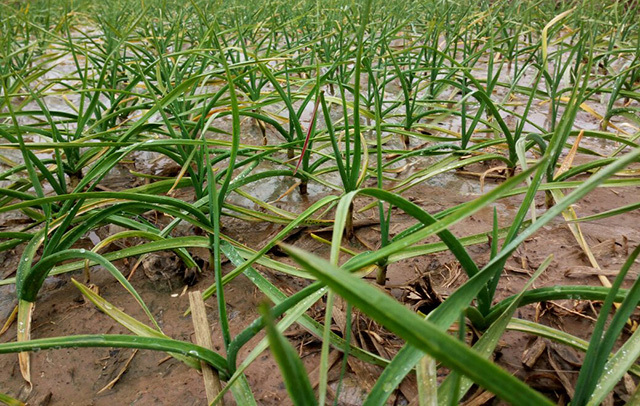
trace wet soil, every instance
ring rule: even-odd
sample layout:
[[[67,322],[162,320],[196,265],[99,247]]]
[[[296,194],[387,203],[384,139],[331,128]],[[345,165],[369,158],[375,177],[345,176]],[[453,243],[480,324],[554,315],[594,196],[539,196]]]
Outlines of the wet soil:
[[[88,348],[42,351],[31,355],[34,389],[30,392],[21,377],[16,354],[0,355],[0,391],[37,405],[99,405],[128,404],[205,405],[206,399],[202,378],[196,371],[163,353],[125,349]],[[552,253],[555,257],[546,272],[535,282],[535,287],[562,285],[601,285],[596,273],[563,219],[557,218],[526,241],[510,258],[497,290],[496,301],[519,292],[535,269]],[[183,316],[188,304],[188,291],[204,290],[213,283],[213,273],[206,269],[200,276],[186,275],[184,267],[172,254],[148,256],[130,279],[168,337],[194,342],[194,330],[190,316]],[[506,332],[495,355],[496,362],[554,400],[565,404],[579,368],[580,355],[569,349],[516,332]],[[39,338],[86,334],[126,334],[130,333],[85,300],[70,282],[71,277],[82,280],[81,272],[49,277],[39,295],[33,318],[33,338]],[[467,278],[452,254],[445,252],[409,259],[389,265],[386,291],[415,310],[426,312],[464,283]],[[601,269],[618,271],[630,250],[640,243],[640,211],[636,211],[580,225]],[[433,214],[475,198],[483,191],[478,175],[490,168],[480,165],[431,177],[404,192],[404,196]],[[588,340],[599,304],[582,301],[558,301],[519,308],[516,317],[539,321]],[[277,366],[267,350],[245,373],[259,405],[285,405],[290,403]],[[150,153],[142,152],[131,157],[131,164],[117,166],[100,185],[107,190],[121,190],[139,185],[146,181],[131,174],[131,170],[154,176],[175,176],[180,169]],[[230,282],[225,291],[232,335],[236,335],[258,316],[256,309],[264,296],[242,275]],[[521,203],[521,197],[502,199],[451,228],[458,237],[491,232],[494,207],[501,227],[507,227]],[[401,347],[403,342],[355,311],[352,328],[357,345],[390,359]],[[640,187],[598,189],[573,206],[579,216],[586,216],[640,201]],[[382,369],[351,359],[340,390],[339,405],[359,405]],[[224,218],[223,233],[255,249],[261,247],[279,231],[281,226]],[[142,310],[106,271],[94,267],[91,280],[104,298],[138,320],[147,321]],[[356,251],[379,248],[379,231],[374,210],[357,213],[355,238],[343,244]],[[320,340],[294,324],[285,334],[298,350],[308,371],[313,371],[318,364]],[[332,192],[328,187],[311,182],[308,196],[300,196],[295,190],[275,203],[279,208],[299,213],[320,197]],[[263,201],[277,201],[294,183],[293,179],[273,178],[246,192]],[[319,227],[302,229],[287,241],[321,256],[328,256],[328,247],[311,238],[310,231],[330,239],[330,235]],[[289,295],[308,282],[256,266],[269,280]],[[22,246],[0,253],[0,280],[14,275]],[[15,306],[15,287],[0,285],[0,328]],[[224,355],[215,299],[207,300],[207,311],[216,351]],[[396,404],[414,404],[416,393],[415,379],[408,377],[390,401]],[[0,218],[3,231],[19,230],[28,218],[14,211]],[[490,247],[487,241],[467,248],[480,267],[489,261]],[[425,166],[424,160],[398,161],[399,179],[407,177]],[[394,210],[391,231],[393,236],[416,222],[408,216]],[[575,127],[596,130],[600,121],[589,112],[579,111]],[[254,134],[242,143],[261,145],[263,140],[252,120],[243,120],[243,134]],[[105,227],[86,237],[83,248],[90,248],[107,236],[121,230]],[[581,145],[604,154],[613,152],[612,144],[586,138]],[[335,396],[340,370],[339,353],[334,353],[329,394]],[[449,131],[459,131],[459,120],[449,117],[430,125]],[[545,105],[532,110],[530,120],[547,129]],[[134,258],[114,263],[127,276],[138,260]],[[266,130],[268,145],[280,144],[283,138],[268,126]],[[0,338],[1,343],[15,340],[17,327],[13,324]],[[630,389],[620,385],[612,401],[623,402]],[[51,96],[46,102],[60,111],[66,110],[59,97]],[[258,336],[242,350],[238,359],[242,360],[263,336]],[[192,248],[192,255],[206,265],[209,253]],[[242,205],[253,204],[244,197],[232,194],[230,203]],[[310,315],[320,320],[323,314],[322,302],[310,310]],[[539,214],[544,211],[545,195],[539,194],[536,201]],[[336,310],[336,333],[343,329],[344,318]],[[500,404],[489,396],[468,404]],[[192,228],[180,227],[173,236],[195,234]],[[602,116],[606,103],[588,102]],[[627,130],[630,124],[616,117],[611,123]],[[189,192],[179,191],[174,197],[194,201]],[[115,249],[140,242],[130,240],[113,244]],[[365,207],[369,200],[358,199],[356,209]],[[495,185],[489,176],[484,185],[484,191]],[[19,162],[20,154],[17,150],[7,156]],[[111,389],[103,389],[125,369]],[[392,148],[403,148],[399,140],[392,140]],[[306,111],[301,120],[307,123],[312,112]],[[279,261],[288,262],[277,252],[271,252]],[[390,84],[390,92],[399,92],[397,84]],[[234,404],[232,396],[226,395],[225,403]],[[640,269],[637,263],[631,271],[636,276]],[[287,113],[273,107],[285,120]],[[226,262],[223,273],[233,270]],[[538,130],[527,124],[525,132]],[[513,117],[505,117],[511,127]],[[325,180],[338,184],[338,178]],[[217,123],[222,129],[230,124]],[[515,111],[521,114],[524,104]]]
[[[0,356],[0,391],[37,404],[66,405],[155,404],[203,405],[206,398],[201,376],[194,370],[163,353],[139,350],[130,361],[132,349],[65,349],[31,354],[34,389],[30,394],[21,378],[15,354]],[[600,285],[594,270],[563,220],[559,219],[545,227],[525,242],[509,260],[498,289],[497,300],[518,293],[533,272],[549,254],[555,255],[551,266],[535,283],[536,287],[559,285]],[[131,280],[167,335],[179,340],[194,341],[191,317],[182,315],[189,305],[187,291],[204,289],[214,282],[212,273],[206,270],[191,287],[185,284],[182,266],[174,257],[149,258]],[[499,364],[552,398],[566,400],[571,383],[575,383],[580,358],[574,351],[546,342],[540,344],[522,333],[508,332],[502,338],[496,357]],[[128,334],[126,330],[82,298],[79,292],[70,282],[71,276],[81,280],[81,274],[50,276],[39,296],[33,320],[33,338],[39,338],[93,333]],[[398,262],[389,266],[386,291],[413,308],[428,312],[428,302],[444,299],[467,279],[451,253],[439,253]],[[601,268],[607,270],[619,269],[629,250],[640,243],[640,212],[635,212],[580,225]],[[539,321],[583,338],[589,338],[598,304],[579,301],[558,301],[522,307],[515,316]],[[436,212],[475,198],[479,181],[458,175],[447,175],[440,185],[425,183],[408,190],[404,195],[430,212]],[[273,358],[267,351],[253,363],[246,375],[259,404],[268,405],[288,404],[286,391]],[[245,277],[237,277],[227,288],[226,295],[232,334],[237,334],[257,316],[256,308],[264,297]],[[353,329],[358,345],[389,358],[402,347],[401,341],[355,311]],[[599,188],[574,206],[579,216],[595,214],[640,200],[640,188]],[[353,360],[341,390],[340,404],[359,404],[381,369]],[[105,270],[93,269],[91,278],[103,297],[137,319],[145,321],[144,313]],[[276,232],[280,227],[225,219],[224,232],[257,249]],[[375,212],[371,210],[355,215],[363,226],[356,228],[356,237],[346,244],[357,251],[379,247],[379,230],[375,223]],[[292,327],[286,334],[299,351],[309,372],[317,366],[320,341],[299,327]],[[452,228],[455,235],[462,236],[491,231],[493,206],[482,210]],[[258,267],[274,284],[289,294],[301,288],[300,280]],[[520,203],[517,197],[496,202],[500,226],[507,226]],[[309,237],[310,228],[300,231],[292,242],[319,255],[327,254],[328,248]],[[1,286],[0,291],[0,321],[6,320],[14,304],[14,286]],[[216,350],[224,354],[214,299],[206,304]],[[416,393],[414,381],[409,377],[394,397],[398,404],[411,402]],[[486,242],[467,248],[480,267],[489,260],[490,248]],[[394,210],[392,230],[394,235],[415,222],[408,216]],[[4,254],[2,268],[8,277],[19,256],[19,248],[11,254]],[[525,349],[545,345],[540,358],[523,360]],[[125,275],[133,268],[134,260],[115,262]],[[0,339],[0,343],[15,340],[15,324]],[[111,389],[102,390],[127,364],[126,371]],[[622,386],[614,398],[620,402],[627,394]],[[544,198],[541,194],[537,200],[539,213],[544,211]],[[319,319],[322,315],[322,303],[311,311]],[[337,381],[340,362],[336,362],[331,375]],[[206,254],[193,249],[193,255],[206,261]],[[364,207],[368,201],[360,198],[356,203],[356,209]],[[257,341],[258,337],[240,355],[241,360]],[[226,396],[227,404],[233,404],[232,397]],[[637,273],[640,269],[636,264],[632,272]],[[495,399],[487,399],[488,404],[495,404]],[[577,359],[573,365],[565,359]],[[225,273],[232,268],[226,263]]]

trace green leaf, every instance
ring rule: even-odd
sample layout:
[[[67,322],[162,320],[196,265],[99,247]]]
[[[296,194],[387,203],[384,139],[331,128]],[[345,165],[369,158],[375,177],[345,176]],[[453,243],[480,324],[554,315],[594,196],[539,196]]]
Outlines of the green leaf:
[[[602,371],[601,377],[596,386],[596,389],[591,396],[587,404],[590,406],[596,406],[601,404],[605,398],[614,388],[626,373],[631,370],[635,370],[635,375],[638,376],[638,367],[635,363],[640,356],[640,329],[637,329],[632,335],[609,360]]]
[[[86,298],[90,300],[97,308],[127,329],[138,336],[162,338],[170,338],[160,331],[152,328],[137,320],[125,313],[85,286],[72,278],[72,282]],[[200,370],[200,363],[188,357],[178,354],[169,354],[195,369]]]
[[[36,352],[42,350],[67,348],[94,347],[137,348],[181,354],[185,356],[192,357],[209,364],[221,373],[221,379],[228,379],[226,360],[216,353],[208,349],[189,343],[166,338],[119,335],[98,334],[100,335],[78,335],[37,339],[21,342],[0,343],[0,354],[30,351]]]
[[[511,254],[524,240],[528,238],[545,224],[560,214],[567,207],[583,197],[609,177],[635,160],[640,154],[640,148],[635,150],[606,167],[590,178],[538,218],[536,222],[532,224],[515,237],[481,270],[453,293],[449,298],[436,309],[429,314],[427,318],[444,330],[452,324],[461,310],[469,306],[486,284],[495,274],[495,267]],[[421,352],[407,343],[398,353],[390,365],[383,373],[372,391],[376,391],[376,398],[381,402],[388,397],[391,392],[422,357]],[[361,258],[355,267],[350,262],[341,267],[346,270],[357,269],[360,264],[369,262]],[[449,216],[440,220],[439,223],[447,220]],[[541,166],[539,170],[544,170],[545,166]],[[454,212],[451,216],[461,213]],[[387,249],[396,244],[388,245]],[[527,205],[523,210],[529,210]],[[361,255],[356,258],[365,256]]]
[[[605,327],[617,293],[627,273],[640,253],[640,245],[631,254],[619,272],[603,304],[594,328],[588,349],[576,384],[575,395],[571,402],[577,406],[584,406],[595,391],[602,392],[603,388],[597,388],[597,383],[603,375],[605,366],[610,353],[619,337],[628,319],[635,310],[640,299],[640,279],[636,279],[631,289],[619,307],[605,332]],[[597,396],[606,396],[606,394],[598,393]]]
[[[2,402],[8,406],[23,406],[26,404],[22,402],[5,394],[1,393],[0,394],[0,402]]]
[[[589,342],[565,332],[554,328],[530,321],[521,319],[513,318],[509,323],[506,330],[517,331],[550,339],[562,344],[576,349],[585,352],[589,346]],[[638,377],[640,377],[640,367],[633,362],[628,371]],[[636,362],[630,357],[622,362],[620,351],[615,354],[616,359],[615,363],[621,362],[625,363],[630,360]],[[637,345],[630,340],[621,347],[621,351],[628,343],[630,347]],[[614,356],[610,354],[610,361]]]
[[[317,405],[317,403],[307,374],[302,363],[295,350],[291,345],[277,329],[268,307],[265,303],[261,308],[262,315],[265,319],[267,334],[272,353],[279,366],[281,372],[288,392],[295,406]]]
[[[459,341],[443,332],[434,324],[422,318],[376,288],[321,259],[292,246],[283,246],[284,250],[297,262],[349,302],[356,306],[363,312],[420,350],[432,356],[444,365],[465,375],[481,386],[507,401],[519,405],[552,405],[549,400],[494,364],[488,361]]]
[[[513,314],[521,304],[521,300],[526,292],[537,278],[547,269],[553,259],[553,255],[549,255],[543,262],[532,276],[527,282],[521,291],[490,327],[483,334],[473,347],[474,350],[487,359],[493,352],[500,339],[504,333]],[[438,389],[439,393],[438,400],[440,405],[445,405],[450,404],[450,388],[455,386],[448,376]],[[457,395],[460,399],[464,396],[472,385],[472,383],[468,378],[463,378]]]

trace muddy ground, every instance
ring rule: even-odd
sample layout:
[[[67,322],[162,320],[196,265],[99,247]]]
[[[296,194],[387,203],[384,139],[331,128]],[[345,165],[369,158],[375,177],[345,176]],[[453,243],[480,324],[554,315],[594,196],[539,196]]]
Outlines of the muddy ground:
[[[0,391],[37,405],[69,405],[160,404],[205,405],[206,399],[202,377],[194,370],[160,352],[97,348],[44,351],[32,355],[33,392],[29,393],[20,375],[16,354],[0,355]],[[555,255],[551,266],[535,283],[536,287],[559,285],[601,285],[596,273],[563,220],[557,219],[524,243],[511,258],[501,280],[497,295],[498,299],[517,293],[535,270],[549,254]],[[497,363],[560,403],[566,403],[579,368],[580,356],[576,351],[541,340],[535,341],[523,334],[509,331],[501,340],[496,356]],[[132,282],[168,336],[181,340],[193,341],[193,327],[190,316],[182,316],[188,305],[187,291],[204,289],[214,282],[210,270],[198,275],[193,286],[186,285],[180,263],[169,255],[159,255],[137,269]],[[33,338],[97,333],[128,334],[127,330],[83,300],[81,294],[70,282],[70,277],[81,278],[80,273],[50,277],[40,293],[33,319]],[[466,281],[466,277],[451,254],[439,253],[392,264],[389,269],[386,291],[411,307],[427,312],[431,302],[436,304]],[[640,212],[636,211],[619,216],[583,224],[582,229],[602,270],[618,270],[629,250],[640,243]],[[403,195],[433,213],[472,199],[480,192],[478,179],[465,173],[449,173],[412,188]],[[561,329],[588,340],[599,304],[581,301],[557,301],[522,307],[516,315]],[[270,354],[264,353],[245,373],[260,405],[290,404],[278,370]],[[256,308],[264,298],[248,279],[240,276],[229,285],[226,291],[232,334],[237,334],[257,316]],[[601,187],[574,206],[579,216],[595,214],[640,200],[640,187],[622,189]],[[358,344],[375,353],[390,357],[402,346],[401,341],[356,312],[352,331]],[[339,405],[359,405],[381,369],[352,360],[343,384]],[[140,320],[145,320],[144,314],[117,282],[104,270],[93,269],[92,280],[104,298]],[[223,232],[256,249],[279,230],[279,226],[251,223],[226,218]],[[345,244],[357,251],[379,246],[375,210],[357,214],[356,238]],[[310,372],[317,366],[321,341],[295,325],[287,333]],[[491,205],[451,229],[458,237],[491,231],[493,209]],[[327,254],[328,248],[309,237],[311,231],[328,238],[330,234],[307,227],[287,241],[320,255]],[[290,295],[305,283],[291,277],[279,275],[258,266],[273,283]],[[501,226],[507,226],[520,203],[519,198],[508,198],[495,203]],[[15,303],[14,286],[1,286],[0,291],[0,321],[5,322]],[[392,399],[395,404],[413,403],[417,392],[412,378],[406,380]],[[208,300],[207,305],[216,350],[223,353],[215,300]],[[18,250],[1,254],[3,278],[11,276],[20,255]],[[489,244],[485,242],[467,248],[480,267],[489,260]],[[392,233],[396,233],[414,223],[410,217],[394,211]],[[620,384],[612,401],[623,402],[634,383],[627,380],[627,388]],[[481,397],[467,404],[497,404],[496,400],[478,390]],[[0,343],[15,340],[16,328],[14,324],[0,339]],[[136,260],[115,262],[127,276]],[[307,206],[305,199],[292,196],[287,205]],[[338,377],[341,362],[336,362],[330,373],[334,380]],[[320,303],[311,312],[319,320],[324,313]],[[111,389],[102,389],[125,369],[124,373]],[[539,213],[544,211],[544,195],[537,200]],[[240,355],[241,360],[257,342],[258,337]],[[194,256],[206,259],[206,254],[193,249]],[[367,200],[356,201],[356,208],[365,207]],[[110,230],[102,229],[97,234],[102,239]],[[523,360],[523,353],[531,347],[529,358]],[[226,396],[226,404],[233,404],[232,397]],[[640,267],[635,266],[631,273],[636,276]],[[335,394],[335,381],[329,394]],[[536,349],[539,357],[530,356]],[[483,168],[466,168],[471,172]],[[87,237],[87,248],[93,245]],[[225,271],[233,269],[226,263]]]
[[[34,388],[30,393],[20,374],[16,354],[0,355],[0,391],[35,405],[206,405],[206,397],[202,377],[194,370],[163,353],[125,349],[86,348],[36,352],[31,356]],[[496,301],[519,292],[535,269],[551,254],[555,256],[550,266],[535,283],[535,287],[562,285],[601,285],[598,275],[562,218],[557,218],[521,245],[508,262],[497,292]],[[179,340],[194,341],[194,329],[190,316],[182,315],[189,305],[187,291],[204,290],[213,283],[213,273],[207,270],[200,275],[186,275],[182,265],[173,255],[159,254],[148,257],[130,279],[168,336]],[[581,362],[577,351],[512,331],[503,336],[494,357],[497,363],[562,405],[567,403]],[[71,277],[82,280],[82,272],[49,277],[39,295],[33,318],[33,338],[91,334],[129,334],[127,330],[85,301],[79,291],[70,283]],[[419,257],[389,265],[386,291],[413,309],[427,312],[467,280],[454,256],[446,252]],[[600,267],[606,272],[618,270],[629,252],[640,243],[640,211],[636,211],[580,225]],[[421,182],[402,194],[433,214],[478,197],[483,191],[479,178],[490,166],[479,165],[459,171],[450,171]],[[547,324],[588,340],[600,304],[584,301],[556,301],[520,308],[515,316]],[[259,405],[290,405],[277,365],[268,352],[263,353],[245,373]],[[238,334],[258,316],[256,308],[265,297],[242,275],[225,287],[232,335]],[[170,163],[139,152],[128,165],[118,165],[101,184],[108,190],[124,190],[145,181],[130,174],[132,170],[153,175],[175,177],[180,170]],[[499,214],[499,226],[508,227],[521,202],[521,197],[502,199],[451,228],[458,237],[491,232],[494,206]],[[357,345],[390,359],[404,343],[355,311],[352,332]],[[640,187],[597,189],[573,206],[580,218],[640,201]],[[351,359],[338,404],[359,405],[382,369]],[[226,217],[221,232],[257,250],[278,233],[282,226],[263,223],[249,223]],[[94,267],[91,280],[104,298],[138,320],[147,321],[143,312],[124,289],[105,271]],[[356,236],[343,244],[357,252],[380,247],[376,210],[356,213]],[[302,358],[315,383],[321,343],[317,338],[295,325],[286,332]],[[330,239],[330,233],[320,227],[299,229],[286,241],[327,258],[329,247],[311,238],[310,232]],[[310,182],[308,198],[292,192],[277,203],[278,207],[298,213],[331,190]],[[272,178],[247,191],[263,201],[275,201],[293,185],[292,179]],[[303,287],[307,282],[256,266],[270,281],[289,295]],[[0,328],[16,305],[14,285],[0,286]],[[392,404],[414,404],[417,393],[414,378],[408,377],[392,397]],[[0,279],[13,277],[22,247],[0,254]],[[216,351],[224,353],[215,300],[209,299],[207,308]],[[490,248],[488,241],[467,248],[480,268],[489,261]],[[0,218],[0,230],[17,231],[26,219],[13,211]],[[424,158],[396,164],[400,180],[425,167]],[[89,249],[102,239],[120,230],[105,226],[85,238],[83,247]],[[393,211],[392,236],[414,224],[415,220],[397,211]],[[623,403],[638,380],[630,379],[617,388],[609,403]],[[466,405],[501,404],[489,395],[473,388]],[[335,396],[340,369],[339,353],[333,352],[329,396]],[[575,124],[577,128],[599,129],[599,119],[581,110]],[[546,127],[545,107],[531,110],[529,119]],[[244,121],[243,133],[253,133],[254,139],[245,142],[262,145],[256,126]],[[133,258],[114,263],[128,277],[137,260]],[[595,139],[587,147],[609,154],[615,147]],[[13,324],[0,338],[1,343],[15,340],[17,327]],[[320,321],[325,313],[321,302],[309,312]],[[240,353],[240,362],[263,336],[258,336]],[[179,227],[173,236],[197,234],[191,227]],[[191,254],[206,264],[208,253],[193,249]],[[267,127],[270,146],[283,140]],[[538,214],[545,211],[545,195],[537,196]],[[147,219],[165,224],[168,220],[150,212]],[[485,191],[501,180],[489,177],[484,182]],[[441,126],[457,132],[459,125],[454,120]],[[231,195],[233,204],[246,204],[249,200]],[[193,198],[187,191],[174,196],[192,202]],[[365,207],[370,200],[356,200],[356,209]],[[271,251],[276,260],[287,262],[280,252]],[[603,104],[591,106],[601,115],[605,113]],[[637,263],[630,272],[635,279],[640,269]],[[133,245],[141,242],[129,239],[119,244]],[[235,403],[230,395],[225,396],[226,405]],[[223,272],[234,269],[226,262]],[[112,388],[105,387],[119,376]],[[342,313],[336,310],[338,323]],[[329,181],[339,184],[337,177]]]

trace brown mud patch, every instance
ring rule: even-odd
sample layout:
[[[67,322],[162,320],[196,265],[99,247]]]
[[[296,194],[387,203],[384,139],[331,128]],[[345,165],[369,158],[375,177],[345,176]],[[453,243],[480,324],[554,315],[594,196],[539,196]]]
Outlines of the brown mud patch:
[[[0,391],[37,404],[66,405],[160,404],[205,405],[206,397],[201,375],[164,353],[140,350],[132,357],[131,349],[84,348],[32,352],[32,374],[35,388],[29,396],[20,375],[16,354],[0,355]],[[594,270],[563,220],[559,218],[546,226],[522,244],[509,260],[499,284],[496,300],[518,293],[534,271],[548,255],[553,254],[554,259],[547,271],[535,282],[535,287],[562,285],[601,285]],[[495,358],[497,363],[556,401],[566,401],[577,376],[581,357],[574,350],[516,332],[507,332],[501,339]],[[132,282],[168,336],[185,341],[194,341],[192,319],[182,314],[188,307],[188,291],[206,289],[214,280],[210,270],[185,283],[183,270],[174,258],[161,256],[147,261],[133,276]],[[84,334],[130,334],[126,330],[82,298],[67,274],[49,278],[40,294],[33,319],[33,337],[38,338]],[[451,253],[443,252],[400,261],[389,266],[386,291],[412,308],[426,312],[466,282],[466,276]],[[580,225],[601,269],[618,270],[629,250],[640,243],[640,213],[634,212]],[[517,310],[516,317],[538,321],[588,340],[600,304],[583,301],[565,300],[525,306]],[[432,214],[476,197],[477,180],[448,175],[446,185],[426,181],[402,194]],[[289,401],[277,366],[267,350],[252,365],[245,373],[259,405],[287,405]],[[256,309],[264,297],[247,278],[240,276],[228,285],[225,292],[232,335],[236,335],[258,316]],[[403,346],[403,342],[356,311],[353,316],[352,337],[359,346],[387,358],[391,357]],[[450,230],[458,236],[490,232],[495,206],[501,227],[508,226],[522,199],[515,197],[501,200],[469,217]],[[360,404],[383,368],[365,364],[351,357],[341,389],[340,405]],[[638,201],[640,192],[638,188],[598,188],[574,206],[579,216],[591,215]],[[259,248],[280,230],[282,226],[225,218],[223,232],[253,248]],[[95,269],[92,273],[92,281],[105,299],[139,320],[148,322],[140,308],[105,270]],[[355,238],[345,244],[357,252],[380,247],[376,210],[356,214]],[[318,366],[320,340],[294,324],[285,334],[299,352],[309,372]],[[318,226],[306,228],[291,234],[287,241],[319,255],[326,255],[329,248],[310,237],[310,231],[328,239],[331,235]],[[256,266],[272,283],[288,294],[300,289],[306,282]],[[212,327],[215,349],[224,355],[215,299],[207,300],[208,319]],[[410,376],[393,396],[394,403],[407,404],[414,400],[416,393],[415,378]],[[0,289],[0,315],[4,323],[14,305],[15,288],[3,285]],[[486,242],[466,248],[480,267],[489,261],[490,245]],[[395,234],[415,223],[412,218],[394,209],[391,233]],[[340,373],[342,356],[334,351],[329,395],[335,394]],[[3,268],[8,276],[20,256],[17,249],[12,255],[3,254]],[[118,261],[114,264],[127,276],[136,260]],[[622,402],[628,395],[624,385],[619,385],[614,396],[615,402]],[[14,341],[16,332],[15,324],[0,338],[0,342]],[[263,335],[259,335],[240,352],[239,360],[243,359]],[[323,316],[322,300],[309,313],[319,321]],[[127,369],[111,389],[100,391],[123,370]],[[206,253],[193,249],[192,254],[206,265]],[[538,213],[544,212],[544,195],[537,198]],[[356,209],[364,207],[369,201],[363,198],[356,200]],[[341,333],[340,318],[345,315],[338,310],[336,332]],[[268,254],[287,263],[278,251]],[[178,231],[186,235],[193,231],[187,227]],[[496,404],[496,400],[487,396],[486,404]],[[226,395],[227,404],[233,404],[232,396]],[[224,271],[233,269],[227,262]],[[638,265],[630,271],[637,275]]]

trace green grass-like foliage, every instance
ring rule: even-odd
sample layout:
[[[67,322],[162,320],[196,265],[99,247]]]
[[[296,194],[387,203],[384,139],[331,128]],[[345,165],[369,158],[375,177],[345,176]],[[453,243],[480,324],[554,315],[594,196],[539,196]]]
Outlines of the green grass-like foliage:
[[[344,377],[349,356],[384,368],[366,399],[366,405],[384,405],[408,374],[417,374],[420,405],[456,404],[477,384],[513,404],[546,404],[551,401],[488,360],[505,331],[513,330],[558,341],[586,353],[571,405],[598,405],[627,372],[639,376],[640,333],[635,332],[613,351],[640,299],[639,281],[621,288],[640,250],[635,248],[611,287],[570,285],[529,289],[551,260],[547,260],[514,297],[496,298],[507,261],[524,242],[552,221],[565,221],[583,247],[581,224],[635,214],[640,205],[632,202],[591,216],[576,216],[573,206],[599,187],[637,194],[640,153],[640,27],[638,1],[586,1],[298,0],[219,0],[11,1],[0,3],[0,216],[21,221],[0,225],[0,252],[20,255],[14,274],[0,281],[0,290],[13,283],[18,301],[16,337],[0,344],[0,354],[19,353],[20,372],[32,384],[28,351],[78,347],[127,347],[164,351],[197,369],[201,360],[213,366],[226,383],[217,400],[229,391],[239,405],[257,404],[244,371],[270,346],[290,396],[296,405],[327,404],[330,350],[342,353],[340,380]],[[185,266],[204,276],[203,298],[214,297],[226,356],[165,335],[135,287],[115,264],[124,257],[140,262],[148,253],[173,251]],[[137,320],[74,279],[73,284],[99,309],[131,331],[131,335],[108,335],[96,330],[80,336],[45,338],[31,336],[32,312],[46,277],[84,270],[88,279],[97,266],[108,271],[142,308],[148,320]],[[417,315],[361,277],[373,273],[377,285],[385,285],[395,263],[446,251],[459,263],[468,280],[427,316]],[[511,318],[518,307],[561,298],[604,301],[590,342],[534,322]],[[438,201],[443,210],[430,212],[406,196],[410,190],[465,170],[499,178],[498,184],[458,205]],[[346,302],[347,326],[354,306],[406,343],[391,360],[354,345],[349,328],[336,335],[333,308],[341,296]],[[270,301],[253,320],[240,317],[240,333],[234,336],[227,309],[227,286],[243,275]],[[313,391],[306,370],[282,332],[295,323],[322,340],[317,393]],[[332,239],[313,234],[314,241],[330,245],[327,259],[285,244],[281,246],[294,262],[268,254],[304,228],[332,227]],[[256,247],[243,244],[227,223],[230,219],[279,227],[278,232]],[[363,251],[354,243],[356,208],[379,220],[379,245]],[[493,206],[494,222],[479,234],[457,235],[450,228]],[[271,282],[264,272],[295,277],[298,290],[288,295]],[[491,243],[488,263],[476,262],[467,247]],[[113,225],[119,230],[87,250],[88,237]],[[484,335],[471,347],[462,341],[466,323]],[[515,197],[520,202],[513,213],[500,213],[494,203]],[[392,233],[396,212],[411,219],[408,229]],[[453,371],[436,389],[436,365]],[[308,310],[324,299],[325,314],[317,321]],[[208,250],[208,268],[202,269],[197,253]],[[124,248],[115,243],[135,239],[141,243]],[[6,404],[22,404],[8,394],[0,397]],[[457,322],[459,338],[446,333]],[[547,210],[537,209],[544,194]],[[171,219],[167,222],[154,221],[160,215]]]

